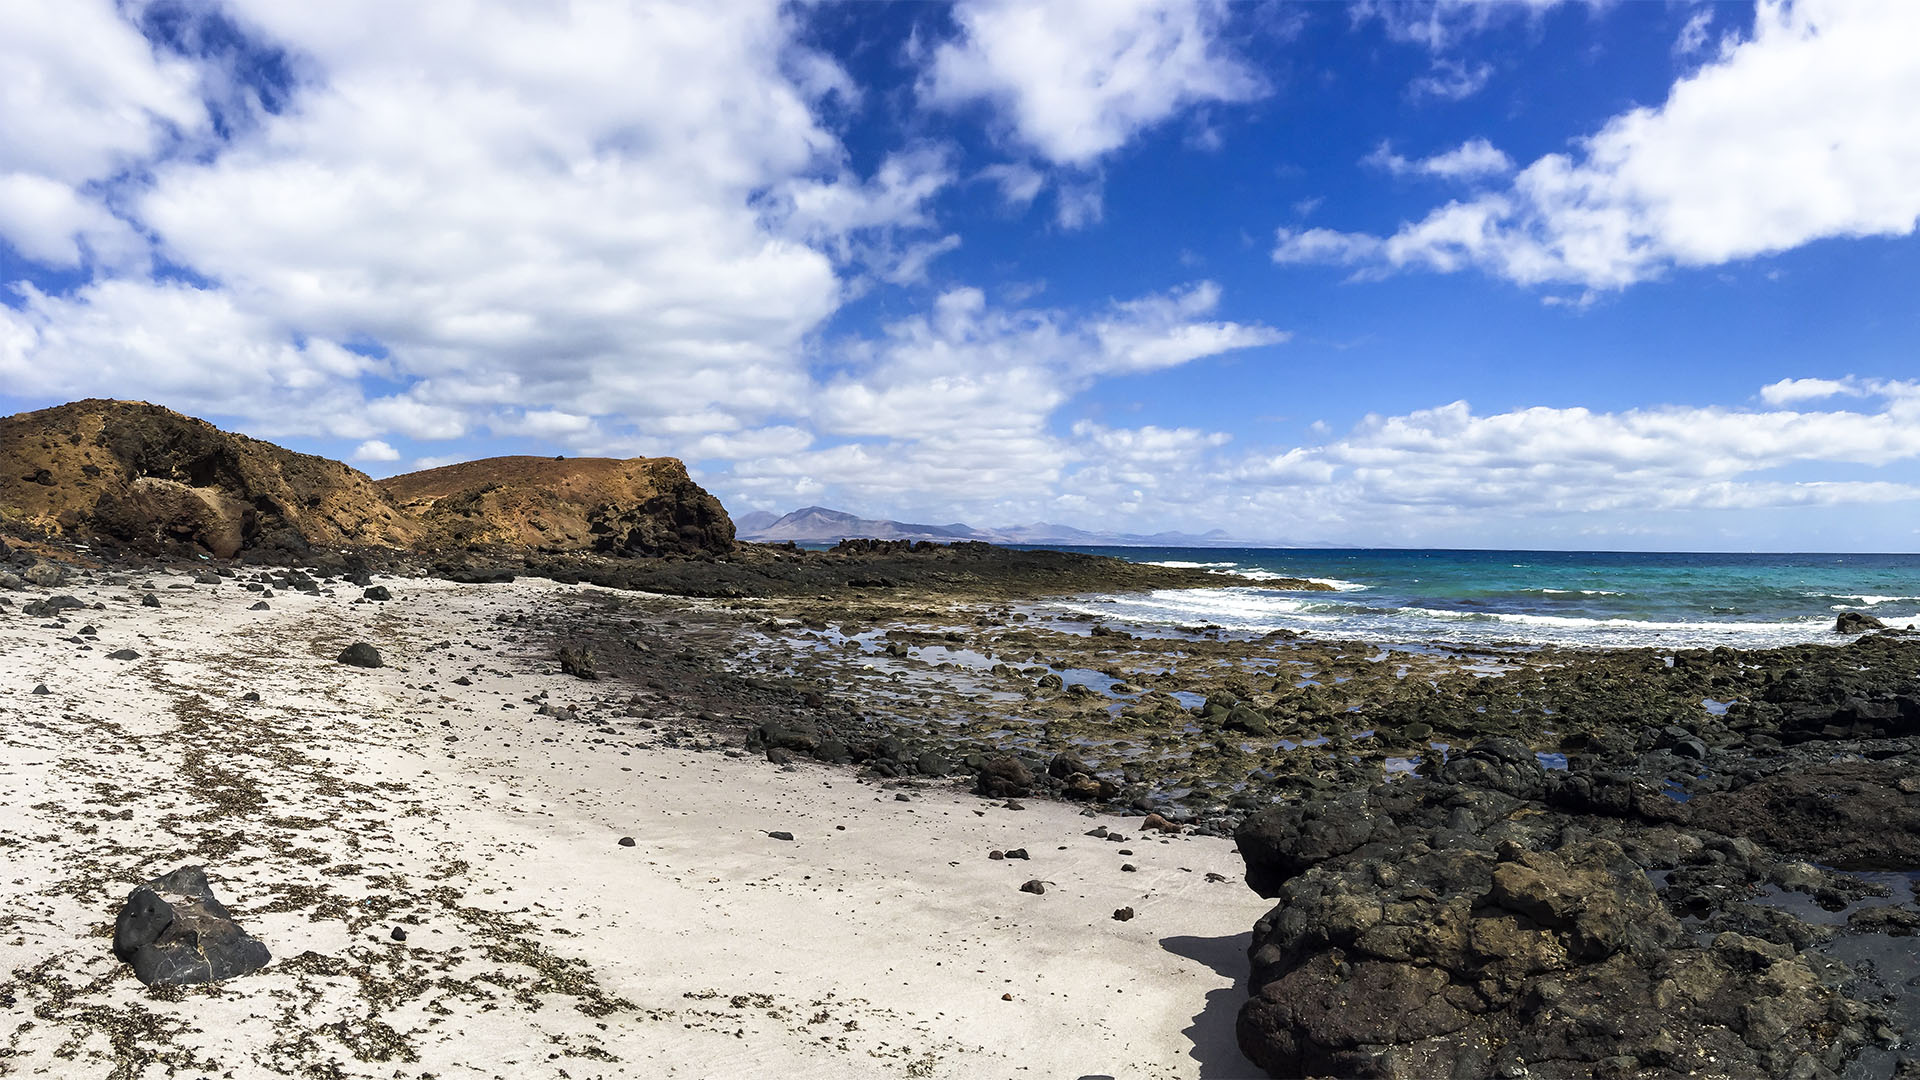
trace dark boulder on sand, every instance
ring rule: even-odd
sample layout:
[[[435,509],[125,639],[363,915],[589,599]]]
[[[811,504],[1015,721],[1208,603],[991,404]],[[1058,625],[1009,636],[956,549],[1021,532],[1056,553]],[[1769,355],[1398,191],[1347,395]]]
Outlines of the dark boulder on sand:
[[[201,866],[186,866],[134,888],[116,919],[113,944],[114,956],[131,965],[136,977],[145,985],[176,986],[212,983],[256,971],[272,959],[265,945],[244,932],[213,893]]]
[[[1009,756],[996,756],[987,759],[981,767],[976,779],[976,790],[978,794],[991,798],[1010,798],[1030,795],[1034,779],[1033,774],[1018,760]]]
[[[339,664],[368,668],[378,668],[384,666],[383,658],[376,648],[365,642],[357,642],[344,649],[336,659]]]

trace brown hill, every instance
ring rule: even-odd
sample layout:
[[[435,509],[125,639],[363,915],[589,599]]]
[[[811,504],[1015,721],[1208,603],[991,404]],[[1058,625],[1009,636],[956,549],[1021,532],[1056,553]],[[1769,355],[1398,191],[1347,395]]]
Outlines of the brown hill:
[[[722,504],[690,479],[682,462],[672,458],[553,458],[510,456],[468,462],[389,478],[378,483],[425,526],[427,546],[513,545],[551,552],[593,551],[642,555],[723,553],[733,548],[734,528]]]
[[[375,545],[407,546],[420,536],[423,528],[365,475],[341,463],[221,430],[212,424],[148,403],[90,399],[0,419],[0,521],[47,535],[115,541],[148,551],[190,545],[223,558],[247,549],[298,554],[313,546]]]

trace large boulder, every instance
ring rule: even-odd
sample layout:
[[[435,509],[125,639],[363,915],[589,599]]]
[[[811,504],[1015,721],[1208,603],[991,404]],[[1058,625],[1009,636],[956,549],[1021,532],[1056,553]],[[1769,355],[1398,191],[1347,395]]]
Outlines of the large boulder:
[[[1769,1077],[1826,1075],[1865,1043],[1877,1020],[1871,1008],[1837,989],[1825,960],[1791,945],[1733,932],[1696,935],[1676,918],[1648,878],[1647,852],[1662,845],[1741,875],[1677,833],[1642,831],[1638,854],[1596,832],[1625,827],[1620,819],[1578,819],[1548,812],[1496,789],[1414,780],[1332,799],[1318,812],[1279,807],[1251,818],[1238,837],[1251,882],[1278,903],[1253,929],[1249,998],[1237,1019],[1242,1053],[1274,1077],[1593,1076],[1683,1075],[1696,1070]],[[1496,753],[1475,770],[1500,781],[1513,779]]]
[[[1839,633],[1856,635],[1886,628],[1885,623],[1878,618],[1857,612],[1845,612],[1837,617],[1834,630]]]
[[[176,986],[216,982],[256,971],[272,959],[266,945],[245,933],[213,893],[202,866],[186,866],[140,885],[132,891],[116,919],[113,948],[116,957],[132,966],[135,976],[145,985]]]

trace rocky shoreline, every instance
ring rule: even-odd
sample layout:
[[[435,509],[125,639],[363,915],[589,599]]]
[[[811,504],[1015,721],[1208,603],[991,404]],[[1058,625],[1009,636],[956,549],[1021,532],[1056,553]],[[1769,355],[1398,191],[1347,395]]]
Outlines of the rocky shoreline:
[[[1194,842],[1235,842],[1252,889],[1277,904],[1254,928],[1236,1032],[1245,1058],[1273,1076],[1914,1076],[1920,1003],[1920,639],[1894,632],[1766,651],[1401,648],[1194,627],[1156,631],[1074,613],[1049,596],[1222,584],[1194,571],[989,547],[867,544],[825,553],[742,545],[731,559],[611,559],[476,552],[430,559],[372,551],[295,571],[193,564],[214,589],[311,597],[422,573],[484,591],[521,575],[608,588],[541,587],[538,604],[497,610],[493,627],[554,677],[592,697],[591,709],[541,701],[541,723],[654,733],[651,740],[789,772],[810,761],[847,769],[872,784],[967,790],[988,805],[1054,797],[1134,825],[1105,830],[1122,838],[1152,820]],[[58,625],[86,614],[49,609],[63,583],[33,569],[85,551],[20,547],[9,562],[26,591],[0,594],[0,624]],[[165,572],[145,565],[101,568],[104,575]]]

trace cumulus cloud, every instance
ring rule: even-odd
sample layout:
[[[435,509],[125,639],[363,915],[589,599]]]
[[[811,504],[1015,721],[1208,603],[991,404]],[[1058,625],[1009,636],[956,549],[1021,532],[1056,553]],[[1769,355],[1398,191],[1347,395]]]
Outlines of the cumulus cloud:
[[[521,405],[578,415],[620,414],[634,429],[662,431],[697,416],[730,430],[778,412],[807,389],[804,342],[865,278],[919,281],[932,260],[958,243],[933,223],[926,202],[953,177],[940,147],[904,147],[861,175],[811,106],[853,95],[837,64],[798,45],[794,25],[775,3],[642,5],[586,0],[560,7],[482,2],[427,8],[362,1],[314,7],[250,0],[186,9],[185,18],[221,19],[261,50],[288,55],[284,108],[264,110],[261,95],[219,90],[223,109],[255,108],[211,136],[203,94],[225,77],[214,60],[161,55],[127,20],[145,9],[77,2],[7,8],[0,52],[0,233],[23,256],[49,267],[82,267],[94,280],[71,292],[0,307],[0,379],[16,394],[137,393],[253,419],[256,430],[451,438]],[[148,239],[195,284],[142,273]],[[360,376],[377,375],[402,389],[368,400]]]
[[[929,104],[950,108],[985,101],[1001,111],[1014,138],[1056,165],[1086,167],[1191,104],[1249,101],[1268,92],[1260,76],[1218,40],[1229,7],[1215,0],[1082,0],[1037,5],[1009,0],[964,0],[953,10],[960,36],[935,48],[919,94]]]
[[[1772,405],[1784,405],[1802,401],[1822,399],[1840,395],[1860,396],[1868,391],[1861,381],[1850,376],[1840,380],[1816,378],[1787,378],[1761,388],[1759,394],[1762,400]]]
[[[1889,0],[1805,0],[1791,5],[1762,0],[1751,37],[1675,83],[1663,105],[1621,113],[1569,154],[1549,154],[1517,173],[1510,187],[1446,205],[1384,237],[1324,230],[1281,231],[1272,257],[1281,263],[1332,262],[1382,272],[1416,268],[1444,272],[1473,268],[1525,285],[1570,284],[1596,289],[1619,289],[1679,267],[1708,266],[1789,249],[1821,238],[1910,235],[1920,214],[1920,188],[1908,181],[1920,171],[1920,127],[1907,103],[1920,98],[1920,65],[1905,45],[1920,34],[1920,6]]]
[[[27,259],[61,268],[77,268],[90,257],[113,267],[143,262],[146,246],[131,227],[112,212],[107,201],[114,179],[170,142],[200,132],[208,118],[197,91],[198,78],[191,64],[160,57],[109,0],[20,0],[0,15],[0,238]]]
[[[1509,157],[1484,138],[1474,138],[1451,150],[1422,159],[1409,159],[1393,151],[1391,143],[1383,140],[1374,151],[1362,159],[1362,163],[1381,169],[1397,176],[1426,176],[1449,180],[1470,180],[1505,174],[1512,170],[1514,164]]]
[[[806,410],[808,426],[822,438],[845,441],[803,449],[780,442],[780,453],[738,461],[718,482],[753,499],[786,491],[830,492],[875,512],[900,499],[936,493],[954,513],[981,512],[1016,498],[1032,513],[1063,493],[1061,483],[1089,455],[1111,466],[1122,457],[1167,461],[1179,448],[1220,445],[1225,436],[1199,436],[1182,429],[1143,428],[1130,434],[1082,426],[1065,438],[1052,430],[1053,419],[1068,401],[1099,378],[1164,369],[1228,352],[1283,342],[1287,335],[1269,327],[1217,319],[1221,290],[1209,281],[1109,305],[1105,311],[1082,314],[1050,309],[998,307],[979,288],[954,288],[939,296],[929,311],[889,323],[880,337],[843,342],[839,375],[817,388]]]
[[[1920,458],[1920,383],[1881,380],[1854,384],[1861,394],[1880,399],[1873,411],[1750,411],[1718,407],[1669,407],[1606,413],[1580,408],[1530,408],[1479,416],[1463,401],[1395,416],[1370,416],[1343,437],[1319,445],[1245,457],[1234,474],[1237,483],[1269,495],[1294,491],[1315,509],[1324,524],[1477,518],[1488,524],[1562,515],[1583,516],[1666,510],[1744,510],[1920,500],[1920,486],[1880,479],[1795,481],[1776,478],[1778,471],[1810,463],[1879,467]],[[1763,398],[1785,401],[1830,396],[1829,380],[1787,380],[1762,390]]]
[[[358,445],[352,453],[353,460],[371,462],[387,462],[399,460],[401,454],[393,447],[383,440],[368,440]]]

